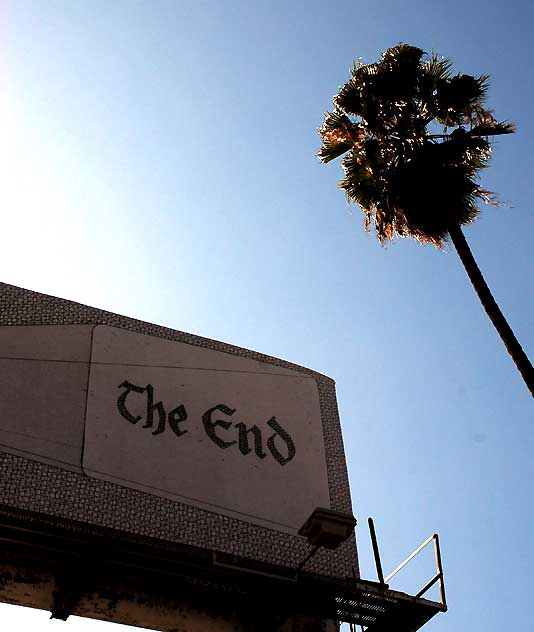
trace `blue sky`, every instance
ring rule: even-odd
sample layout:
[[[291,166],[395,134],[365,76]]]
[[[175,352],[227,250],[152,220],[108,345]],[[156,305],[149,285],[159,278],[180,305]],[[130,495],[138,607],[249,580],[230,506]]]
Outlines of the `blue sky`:
[[[384,249],[363,230],[359,208],[349,208],[336,184],[340,177],[339,164],[321,165],[314,156],[319,144],[316,130],[338,87],[347,80],[352,60],[375,61],[383,49],[402,41],[451,57],[458,72],[492,75],[489,103],[498,118],[515,120],[519,133],[496,142],[493,166],[484,173],[483,183],[510,205],[506,208],[483,207],[480,221],[464,231],[490,286],[531,360],[534,356],[532,243],[534,183],[531,160],[533,82],[531,63],[534,49],[527,33],[534,11],[528,3],[436,1],[284,2],[142,1],[88,2],[7,0],[0,10],[2,97],[0,101],[3,237],[0,259],[3,281],[272,354],[322,372],[336,379],[364,577],[375,578],[366,526],[367,515],[375,518],[385,570],[390,570],[431,532],[440,532],[450,610],[424,627],[429,632],[525,630],[529,628],[530,571],[534,564],[532,483],[534,479],[532,399],[484,313],[454,252],[443,253],[405,239]],[[0,606],[2,621],[48,629],[47,613]],[[433,573],[431,555],[393,587],[415,591]],[[106,624],[72,619],[68,629],[105,630]]]

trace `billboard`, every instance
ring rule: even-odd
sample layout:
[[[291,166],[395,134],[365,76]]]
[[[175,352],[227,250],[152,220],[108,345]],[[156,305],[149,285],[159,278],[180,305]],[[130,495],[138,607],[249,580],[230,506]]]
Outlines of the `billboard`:
[[[0,504],[177,543],[182,543],[289,567],[297,566],[310,548],[297,532],[316,506],[351,512],[347,475],[333,380],[316,372],[269,356],[0,283]],[[358,575],[355,541],[352,537],[337,551],[321,551],[310,561],[310,568],[321,574],[343,577]]]

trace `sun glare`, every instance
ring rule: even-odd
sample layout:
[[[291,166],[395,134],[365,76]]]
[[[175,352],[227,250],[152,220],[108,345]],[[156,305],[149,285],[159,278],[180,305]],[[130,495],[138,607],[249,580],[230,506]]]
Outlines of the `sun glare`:
[[[77,211],[67,179],[69,173],[62,169],[53,148],[46,145],[46,134],[32,129],[15,111],[4,103],[0,113],[2,142],[0,146],[0,166],[2,177],[0,200],[4,218],[4,237],[1,255],[4,280],[19,283],[39,283],[46,278],[59,273],[67,284],[77,272],[77,261],[84,251],[81,240],[75,238],[83,234],[83,218]]]

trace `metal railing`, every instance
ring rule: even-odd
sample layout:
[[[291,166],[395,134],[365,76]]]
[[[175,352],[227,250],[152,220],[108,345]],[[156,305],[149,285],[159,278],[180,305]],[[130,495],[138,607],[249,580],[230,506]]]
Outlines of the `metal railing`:
[[[446,608],[446,601],[443,572],[439,540],[439,536],[435,533],[428,538],[418,547],[385,578],[383,576],[382,569],[376,535],[373,521],[370,517],[368,520],[370,533],[378,578],[381,584],[386,584],[409,562],[429,544],[433,540],[437,574],[414,596],[418,598],[422,597],[435,583],[439,581],[440,600],[443,607]]]
[[[414,596],[418,598],[422,597],[435,583],[439,581],[440,602],[446,608],[446,600],[441,555],[438,534],[435,533],[429,537],[387,576],[384,581],[388,583],[391,578],[396,575],[399,571],[431,542],[434,542],[434,549],[437,574]]]
[[[378,545],[373,519],[368,517],[369,528],[378,579],[378,580],[386,589],[390,580],[428,545],[432,542],[434,543],[434,548],[436,567],[436,574],[415,596],[415,598],[421,598],[437,581],[439,584],[440,602],[444,609],[447,608],[444,583],[444,578],[439,540],[439,536],[435,533],[429,537],[418,547],[386,577],[384,579]],[[357,626],[351,623],[350,628],[350,632],[356,632]],[[366,629],[360,625],[362,632]]]

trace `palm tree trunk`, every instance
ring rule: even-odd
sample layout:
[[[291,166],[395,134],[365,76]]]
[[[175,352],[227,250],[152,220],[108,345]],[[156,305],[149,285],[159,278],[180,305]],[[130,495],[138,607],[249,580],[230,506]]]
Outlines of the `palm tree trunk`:
[[[534,397],[534,369],[493,297],[474,258],[460,226],[456,225],[449,228],[449,234],[474,288],[487,314],[516,365],[533,397]]]

